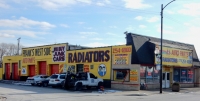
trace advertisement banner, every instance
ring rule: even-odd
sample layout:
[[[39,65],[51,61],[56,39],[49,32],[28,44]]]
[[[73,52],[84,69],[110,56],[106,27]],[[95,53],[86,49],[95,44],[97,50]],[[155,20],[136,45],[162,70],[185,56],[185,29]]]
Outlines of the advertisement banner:
[[[129,56],[128,54],[115,54],[114,57],[114,64],[128,64],[128,60]]]
[[[138,82],[138,71],[134,69],[133,68],[130,72],[130,81],[137,82]]]
[[[184,50],[173,48],[167,47],[163,47],[162,57],[163,65],[179,66],[182,67],[191,67],[192,65],[192,51],[190,50]],[[157,59],[155,55],[155,64],[161,64],[158,62],[161,62],[157,60],[158,58]],[[155,48],[160,50],[160,46],[155,46],[157,47]]]
[[[129,46],[124,45],[120,46],[113,46],[112,49],[113,59],[114,57],[113,62],[113,64],[120,65],[128,65],[129,63],[129,58],[132,51],[132,46]]]

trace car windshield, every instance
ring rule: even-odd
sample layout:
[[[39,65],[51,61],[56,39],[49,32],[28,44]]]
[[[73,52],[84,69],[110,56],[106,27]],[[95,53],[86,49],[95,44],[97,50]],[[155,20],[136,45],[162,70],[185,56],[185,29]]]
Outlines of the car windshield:
[[[51,75],[50,79],[51,78],[57,78],[59,76],[57,75]]]
[[[41,76],[38,75],[34,75],[36,76],[33,76],[33,78],[37,78]]]

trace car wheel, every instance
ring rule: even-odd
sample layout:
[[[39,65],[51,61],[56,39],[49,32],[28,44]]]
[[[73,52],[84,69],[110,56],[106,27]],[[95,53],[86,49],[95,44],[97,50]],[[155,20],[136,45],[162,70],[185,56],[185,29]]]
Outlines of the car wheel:
[[[33,86],[36,84],[32,83],[30,84]]]
[[[56,86],[52,86],[52,88],[56,88]]]
[[[47,83],[43,83],[43,87],[47,87],[49,85]]]
[[[103,82],[99,82],[97,88],[98,89],[100,89],[101,86],[103,86]]]
[[[74,89],[74,90],[78,91],[82,90],[82,83],[77,83]]]

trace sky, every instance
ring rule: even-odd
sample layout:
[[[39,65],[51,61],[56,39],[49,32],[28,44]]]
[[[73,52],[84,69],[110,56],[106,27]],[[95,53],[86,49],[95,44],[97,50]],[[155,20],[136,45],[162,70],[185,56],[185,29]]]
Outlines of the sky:
[[[126,43],[124,31],[149,36],[160,38],[160,18],[161,4],[165,5],[172,0],[0,0],[0,43],[12,43],[17,44],[17,39],[20,38],[20,44],[26,47],[59,43],[66,43],[85,46],[94,47],[116,45],[121,45]],[[195,46],[198,56],[200,56],[200,40],[199,36],[200,30],[200,0],[176,0],[170,4],[164,9],[163,20],[163,38],[166,39],[185,43],[192,44]]]

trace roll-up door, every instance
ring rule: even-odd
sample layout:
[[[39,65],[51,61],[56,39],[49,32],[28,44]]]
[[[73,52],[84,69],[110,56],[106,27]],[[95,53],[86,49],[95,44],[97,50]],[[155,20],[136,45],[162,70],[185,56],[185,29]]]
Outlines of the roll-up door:
[[[54,74],[58,74],[59,72],[59,64],[52,64],[51,67],[51,75]]]
[[[47,75],[46,74],[46,61],[40,61],[39,64],[39,74]]]
[[[10,80],[10,63],[6,63],[5,66],[5,74],[6,78],[4,79],[9,80]]]
[[[30,77],[35,76],[35,65],[29,65],[29,75]]]
[[[18,80],[19,76],[18,78],[19,75],[18,74],[18,63],[13,63],[13,74],[14,80]]]

